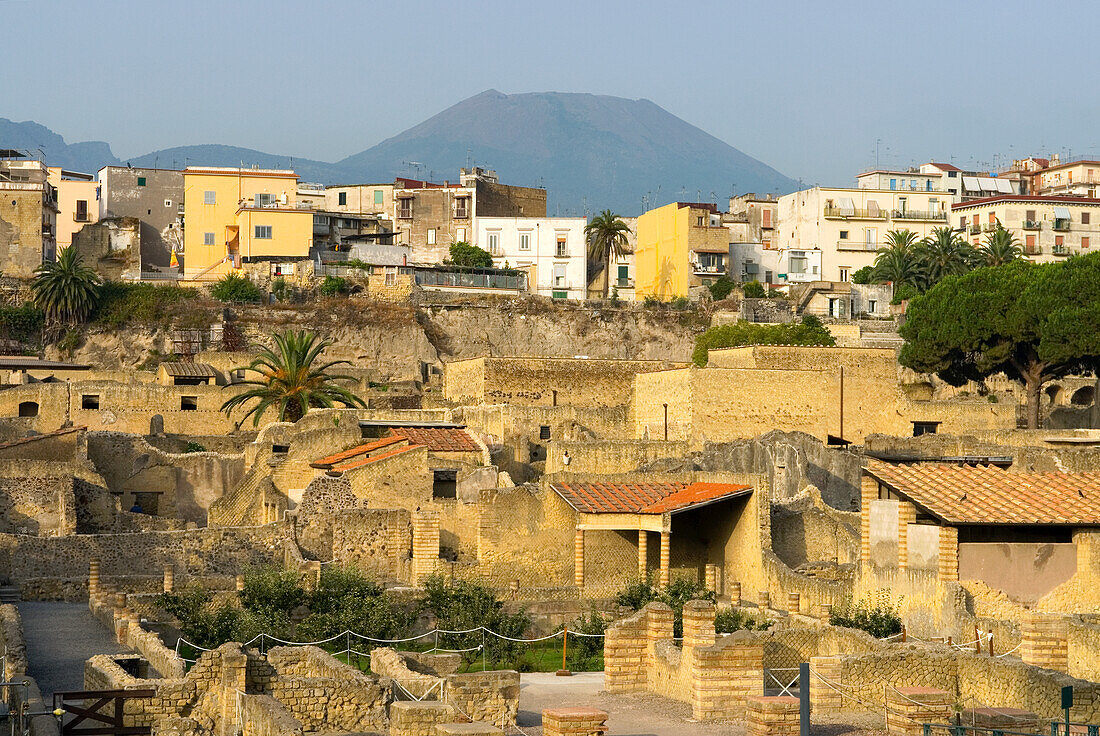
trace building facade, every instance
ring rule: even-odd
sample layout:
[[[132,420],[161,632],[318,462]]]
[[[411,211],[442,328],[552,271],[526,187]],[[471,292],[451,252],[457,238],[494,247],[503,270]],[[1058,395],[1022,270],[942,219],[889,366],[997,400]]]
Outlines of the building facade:
[[[929,236],[934,228],[947,226],[951,200],[949,193],[935,191],[887,190],[863,188],[850,189],[816,187],[779,197],[778,246],[781,250],[780,259],[781,278],[793,283],[813,281],[847,281],[856,270],[873,264],[878,250],[885,245],[888,231],[905,229],[916,233],[919,239]]]
[[[493,255],[493,266],[499,268],[507,267],[529,271],[529,289],[540,295],[561,299],[585,299],[587,287],[587,261],[584,229],[587,221],[584,217],[534,218],[478,217],[476,244]]]
[[[773,248],[778,217],[778,199],[773,195],[758,197],[753,192],[729,198],[729,211],[721,217],[723,224],[730,230],[731,242],[742,243],[760,243],[765,250]]]
[[[49,167],[48,180],[57,191],[58,208],[57,221],[56,244],[58,249],[68,248],[72,243],[74,234],[80,231],[84,226],[98,221],[100,185],[95,181],[93,175],[66,171],[58,167]]]
[[[141,268],[143,272],[160,271],[175,273],[177,269],[171,268],[172,254],[183,250],[184,179],[182,171],[150,168],[133,168],[126,166],[108,166],[100,169],[96,175],[100,186],[99,220],[130,217],[139,220]]]
[[[1047,168],[1035,171],[1030,177],[1030,192],[1039,195],[1084,197],[1096,199],[1100,181],[1100,160],[1085,159],[1063,163],[1055,156]]]
[[[1064,196],[1008,195],[963,202],[952,207],[952,223],[963,238],[979,247],[990,233],[1001,225],[1013,234],[1029,259],[1041,262],[1058,260],[1074,254],[1091,252],[1091,247],[1100,246],[1100,199]]]
[[[722,223],[722,218],[714,204],[677,202],[643,213],[638,219],[635,258],[635,294],[638,299],[649,297],[665,300],[688,296],[692,288],[708,285],[727,273],[730,249],[730,231]]]
[[[19,278],[32,278],[36,268],[46,261],[53,261],[56,256],[56,233],[58,209],[57,190],[49,181],[48,170],[45,165],[18,152],[5,150],[0,153],[0,200],[0,271],[3,275]]]
[[[325,188],[325,202],[322,209],[332,212],[381,215],[392,216],[394,203],[393,196],[395,187],[394,183],[379,183],[377,184],[363,184],[330,186]]]
[[[188,167],[183,173],[185,192],[184,216],[186,225],[184,241],[183,273],[186,280],[215,280],[244,263],[263,261],[290,262],[308,259],[313,238],[313,211],[297,204],[297,176],[293,171],[204,167]]]

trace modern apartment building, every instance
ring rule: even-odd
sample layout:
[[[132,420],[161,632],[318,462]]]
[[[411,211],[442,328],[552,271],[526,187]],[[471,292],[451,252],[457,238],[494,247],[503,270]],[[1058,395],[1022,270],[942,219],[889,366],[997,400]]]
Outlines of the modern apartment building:
[[[859,268],[873,264],[878,250],[884,246],[888,231],[905,229],[916,233],[919,238],[930,235],[934,228],[946,226],[952,198],[947,192],[935,191],[816,187],[780,197],[778,201],[779,216],[777,245],[781,251],[779,278],[793,283],[826,280],[844,282]]]
[[[1078,253],[1087,253],[1100,245],[1100,199],[1068,196],[1006,195],[958,203],[953,206],[951,214],[952,224],[963,237],[976,246],[980,246],[989,232],[994,231],[999,224],[1013,233],[1029,258],[1041,262],[1056,260]]]
[[[49,172],[44,164],[17,150],[0,149],[0,272],[5,276],[20,278],[32,278],[36,268],[46,261],[53,261],[56,256],[56,234],[58,210],[57,189],[49,181]]]
[[[308,259],[313,236],[313,211],[297,203],[297,176],[293,171],[210,167],[188,167],[183,173],[185,194],[184,205],[185,237],[182,263],[184,278],[190,280],[213,280],[248,262],[271,261],[284,263]]]
[[[731,242],[744,243],[759,243],[766,250],[773,248],[778,216],[778,201],[774,195],[759,197],[754,193],[730,197],[728,212],[722,215],[722,223],[730,230]]]
[[[635,296],[639,299],[650,297],[666,300],[689,295],[690,288],[708,285],[728,273],[731,236],[729,229],[723,225],[722,218],[715,204],[677,202],[645,212],[638,218],[635,257]]]
[[[321,209],[331,212],[384,215],[392,218],[395,185],[391,183],[340,185],[325,187],[325,204]]]
[[[529,289],[538,294],[559,299],[586,299],[587,281],[587,259],[584,229],[587,221],[584,217],[534,218],[478,217],[476,244],[493,254],[493,265],[497,268],[509,267],[529,271]]]
[[[1050,165],[1031,174],[1029,192],[1040,195],[1096,198],[1100,182],[1100,161],[1092,159],[1081,159],[1063,163],[1055,156],[1049,161]]]
[[[166,270],[170,268],[173,252],[181,252],[183,248],[184,180],[182,171],[172,169],[134,168],[127,166],[108,166],[100,169],[97,174],[100,192],[98,220],[127,217],[139,220],[141,267],[143,271]]]
[[[68,248],[72,243],[73,236],[87,224],[98,222],[100,186],[93,175],[68,171],[58,167],[48,167],[48,181],[57,191],[58,211],[57,220],[56,244],[58,249]]]

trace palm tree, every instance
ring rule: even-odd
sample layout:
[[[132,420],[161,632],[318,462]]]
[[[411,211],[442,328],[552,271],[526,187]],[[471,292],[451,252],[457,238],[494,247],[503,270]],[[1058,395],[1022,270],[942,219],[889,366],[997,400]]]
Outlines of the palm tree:
[[[964,240],[948,225],[933,229],[932,234],[921,242],[917,248],[917,255],[922,265],[927,281],[925,286],[930,287],[947,276],[961,274],[971,270],[980,258],[974,246]]]
[[[243,416],[237,426],[251,415],[254,426],[258,426],[261,416],[270,408],[275,407],[279,421],[295,422],[307,413],[310,408],[330,408],[338,404],[348,407],[365,407],[364,401],[347,389],[339,385],[335,381],[356,380],[352,376],[328,373],[333,366],[351,363],[346,360],[332,361],[315,366],[321,353],[331,344],[331,340],[319,340],[314,333],[288,330],[274,336],[275,348],[262,347],[259,354],[244,370],[259,374],[257,379],[238,382],[234,386],[246,385],[252,387],[227,400],[220,409],[229,416],[235,409],[253,401],[257,402]]]
[[[984,266],[1001,266],[1023,257],[1023,251],[1013,233],[1005,228],[998,222],[995,230],[987,235],[985,242],[979,252]]]
[[[87,318],[98,303],[100,280],[94,270],[84,265],[81,255],[71,246],[60,251],[56,261],[43,263],[35,271],[35,276],[31,287],[35,304],[44,312],[50,321],[74,324]]]
[[[605,279],[604,298],[608,299],[610,284],[610,271],[612,262],[631,253],[628,242],[629,227],[619,216],[606,209],[594,217],[592,221],[585,226],[585,233],[591,262],[604,262]]]
[[[896,288],[906,284],[918,288],[923,280],[923,271],[915,250],[917,242],[917,234],[905,229],[887,232],[886,245],[878,250],[871,275],[873,282],[892,282]]]

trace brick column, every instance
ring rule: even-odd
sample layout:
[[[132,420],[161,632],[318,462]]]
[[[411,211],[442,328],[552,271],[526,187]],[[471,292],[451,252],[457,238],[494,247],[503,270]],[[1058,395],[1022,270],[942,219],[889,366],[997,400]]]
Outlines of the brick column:
[[[584,569],[585,565],[584,530],[580,529],[576,529],[575,533],[574,548],[574,585],[579,588],[584,588]]]
[[[89,560],[89,575],[88,584],[89,600],[93,599],[99,592],[100,582],[100,561],[97,557]]]
[[[871,503],[878,498],[878,481],[865,473],[861,479],[861,561],[865,564],[869,564],[871,560],[870,527],[870,521]]]
[[[760,591],[758,594],[758,607],[762,610],[766,610],[771,608],[770,593],[769,591]]]
[[[754,695],[746,698],[746,736],[797,736],[800,732],[800,720],[799,699],[791,696],[770,696]]]
[[[953,707],[953,697],[946,691],[932,688],[918,687],[894,688],[887,688],[886,709],[887,733],[891,736],[923,736],[923,723],[949,723],[952,715]]]
[[[648,532],[645,530],[638,530],[638,571],[640,579],[644,580],[647,578]]]
[[[667,589],[670,584],[670,532],[661,532],[660,541],[660,568],[659,581],[661,589]]]
[[[800,593],[788,593],[787,598],[787,610],[790,615],[797,615],[800,611]]]
[[[1066,617],[1055,614],[1030,613],[1024,620],[1021,627],[1022,638],[1020,655],[1023,662],[1037,666],[1066,672],[1068,668],[1068,629]]]
[[[433,511],[420,511],[413,515],[412,523],[413,535],[412,576],[414,585],[420,585],[423,580],[437,571],[439,558],[440,522],[438,513]]]
[[[720,573],[720,569],[717,564],[707,563],[705,566],[705,583],[708,590],[719,592],[721,586]]]
[[[946,582],[959,581],[958,557],[958,528],[948,526],[940,526],[939,531],[938,560],[938,580]]]
[[[164,567],[163,574],[163,592],[170,593],[174,590],[174,571],[173,566],[169,565]]]
[[[916,508],[912,503],[901,501],[898,504],[897,520],[898,528],[898,567],[903,570],[908,568],[908,525],[916,522]]]
[[[730,591],[729,593],[731,600],[733,606],[737,607],[741,605],[741,582],[732,582],[730,585]]]
[[[727,639],[714,646],[695,648],[690,661],[680,666],[692,666],[691,693],[693,716],[696,720],[740,718],[744,714],[747,696],[763,695],[763,684],[761,673],[763,666],[763,643],[759,641],[739,641],[735,643]]]
[[[646,615],[647,657],[646,669],[652,669],[652,664],[656,658],[656,645],[662,641],[672,642],[674,631],[674,617],[672,609],[664,603],[649,603],[643,609]]]
[[[647,623],[647,613],[641,611],[614,624],[607,629],[604,644],[604,657],[605,689],[609,692],[625,692],[645,689],[647,680],[647,671],[646,656],[648,636]]]
[[[244,590],[244,574],[237,574],[235,577],[235,589],[238,593]]]
[[[683,610],[683,637],[682,648],[686,655],[688,650],[700,647],[706,647],[714,645],[716,641],[716,634],[714,626],[716,611],[715,604],[709,601],[699,600],[692,600],[685,604]]]
[[[810,693],[811,709],[813,713],[832,713],[842,711],[843,701],[841,692],[843,665],[840,656],[820,656],[809,658],[810,674],[809,689]]]

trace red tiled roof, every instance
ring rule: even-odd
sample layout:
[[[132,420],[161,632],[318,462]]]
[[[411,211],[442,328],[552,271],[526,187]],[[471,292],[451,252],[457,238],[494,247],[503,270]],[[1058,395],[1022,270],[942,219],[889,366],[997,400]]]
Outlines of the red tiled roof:
[[[722,483],[690,483],[679,481],[638,483],[591,482],[552,484],[551,488],[577,511],[584,513],[632,513],[655,514],[671,512],[734,495],[741,495],[752,490],[750,486]]]
[[[311,467],[322,469],[326,469],[352,458],[401,442],[405,438],[390,436],[375,440],[329,456],[322,458],[311,463]]]
[[[1100,473],[1011,473],[994,466],[915,464],[893,464],[870,459],[866,470],[872,476],[948,524],[1027,524],[1091,526],[1100,524]]]
[[[957,167],[948,163],[930,162],[930,164],[942,170],[949,171],[962,171]]]
[[[951,205],[952,211],[957,211],[966,208],[1000,202],[1034,202],[1039,204],[1050,203],[1062,203],[1094,206],[1100,204],[1100,199],[1094,198],[1067,196],[1037,195],[1010,195],[1004,194],[957,203]]]
[[[406,445],[377,455],[356,461],[332,466],[328,471],[331,474],[338,474],[389,458],[422,447],[419,445]]]
[[[465,429],[453,427],[393,427],[389,430],[393,436],[407,439],[410,443],[427,446],[430,452],[476,452],[481,449],[475,441]]]

